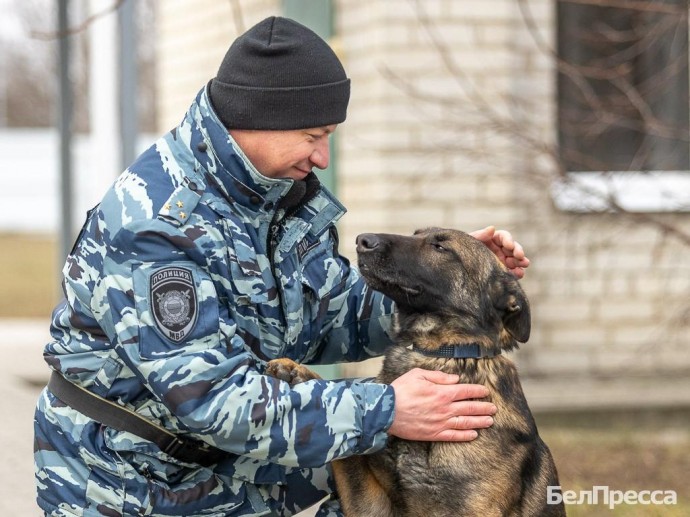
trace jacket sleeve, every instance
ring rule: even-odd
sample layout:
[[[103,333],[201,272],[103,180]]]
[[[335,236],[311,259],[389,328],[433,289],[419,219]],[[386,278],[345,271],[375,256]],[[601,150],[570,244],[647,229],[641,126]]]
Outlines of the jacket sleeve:
[[[339,255],[338,259],[344,271],[348,271],[339,292],[331,293],[326,322],[321,331],[321,342],[315,355],[306,362],[310,364],[331,364],[345,361],[355,362],[381,356],[392,342],[390,337],[394,307],[394,302],[380,293],[369,288],[364,279],[355,267],[351,267],[348,260]]]
[[[221,449],[237,454],[288,466],[315,467],[341,457],[372,452],[384,446],[393,417],[394,395],[392,387],[382,384],[347,381],[310,381],[293,387],[262,374],[220,294],[208,268],[199,265],[204,259],[192,239],[163,221],[149,221],[131,223],[119,231],[105,257],[100,281],[95,287],[91,308],[122,359],[144,385],[171,412],[160,419],[173,430],[186,432]]]

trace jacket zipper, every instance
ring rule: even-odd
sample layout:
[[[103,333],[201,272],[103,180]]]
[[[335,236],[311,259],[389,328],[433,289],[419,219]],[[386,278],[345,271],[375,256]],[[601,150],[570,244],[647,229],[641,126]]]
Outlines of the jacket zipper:
[[[277,235],[279,231],[280,221],[276,220],[280,209],[278,207],[272,218],[268,231],[266,247],[271,271],[275,279],[277,276],[275,269],[274,254],[274,249],[277,244]],[[314,191],[304,197],[295,205],[286,210],[281,221],[285,221],[314,198],[318,193],[320,189],[316,188]],[[284,310],[284,300],[282,290],[282,285],[277,285],[277,292],[281,309],[287,328],[287,316]]]

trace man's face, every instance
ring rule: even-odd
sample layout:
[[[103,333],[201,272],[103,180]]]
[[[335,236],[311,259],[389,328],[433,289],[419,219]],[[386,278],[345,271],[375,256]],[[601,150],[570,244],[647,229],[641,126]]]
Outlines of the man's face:
[[[325,169],[329,162],[329,135],[335,131],[337,125],[329,125],[324,127],[294,130],[230,130],[230,134],[258,171],[265,176],[272,178],[289,178],[295,180],[303,180],[314,168]]]

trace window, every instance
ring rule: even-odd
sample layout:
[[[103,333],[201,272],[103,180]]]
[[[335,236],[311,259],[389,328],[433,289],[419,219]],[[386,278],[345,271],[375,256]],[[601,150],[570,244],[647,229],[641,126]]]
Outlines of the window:
[[[690,210],[690,159],[688,53],[688,0],[643,0],[632,2],[625,0],[559,0],[557,4],[558,86],[558,139],[561,161],[567,174],[567,182],[556,187],[556,205],[565,209],[591,211],[614,206],[635,211]],[[579,187],[577,192],[573,191],[573,184]]]
[[[688,135],[689,99],[688,76],[688,0],[662,0],[629,3],[622,0],[592,3],[558,1],[558,50],[562,65],[559,74],[559,140],[562,158],[568,171],[690,170],[690,159]],[[635,7],[621,7],[627,4]]]

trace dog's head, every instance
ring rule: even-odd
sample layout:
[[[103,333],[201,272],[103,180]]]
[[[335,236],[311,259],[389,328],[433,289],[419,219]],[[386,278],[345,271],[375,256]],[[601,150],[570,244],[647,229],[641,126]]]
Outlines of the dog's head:
[[[531,325],[529,304],[519,282],[484,244],[464,232],[446,229],[432,228],[418,231],[412,236],[385,234],[361,234],[357,238],[358,267],[369,285],[394,300],[402,317],[424,317],[425,326],[452,324],[452,332],[485,339],[486,344],[499,342],[502,349],[510,349],[516,346],[515,340],[525,343],[529,337]]]

